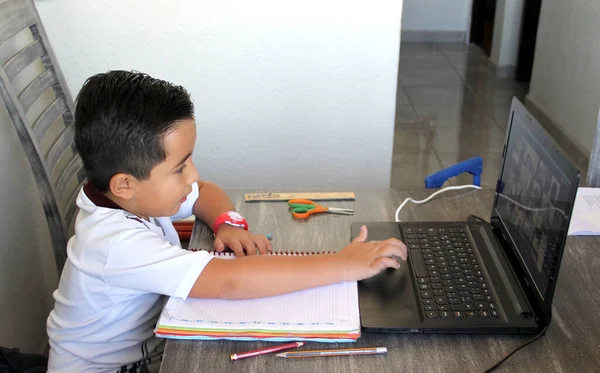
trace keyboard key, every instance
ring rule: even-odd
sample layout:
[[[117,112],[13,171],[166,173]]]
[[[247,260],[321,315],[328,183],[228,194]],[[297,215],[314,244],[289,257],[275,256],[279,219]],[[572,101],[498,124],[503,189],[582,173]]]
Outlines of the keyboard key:
[[[442,290],[433,290],[432,292],[434,296],[444,296],[445,294],[446,293]]]
[[[415,231],[418,231],[416,232],[422,234],[427,232],[425,228],[419,228]]]
[[[476,304],[476,308],[480,310],[487,310],[488,308],[488,303],[484,302],[477,302]]]
[[[443,280],[442,283],[446,286],[450,286],[454,284],[453,280],[449,279],[447,280]]]
[[[450,313],[447,311],[439,311],[438,314],[440,318],[448,318],[450,317]]]
[[[440,276],[442,280],[451,280],[452,278],[453,277],[449,274],[443,274]]]
[[[449,298],[459,298],[457,293],[451,292],[450,292],[445,295]]]
[[[426,284],[430,281],[426,278],[418,278],[417,281],[420,284]]]
[[[448,303],[445,297],[441,296],[435,298],[435,303],[439,305],[442,304],[448,304]]]
[[[431,292],[429,291],[421,291],[421,297],[425,299],[428,299],[433,297]]]
[[[410,244],[407,246],[411,249],[415,249],[416,250],[420,249],[420,245],[416,244]]]
[[[493,303],[489,303],[488,306],[489,310],[495,310],[496,308],[494,304]]]
[[[457,304],[461,304],[460,300],[456,298],[453,298],[448,300],[448,303],[452,305],[452,304],[456,305]]]
[[[433,311],[426,311],[425,313],[428,318],[437,318],[437,312]]]
[[[482,317],[489,317],[490,315],[491,314],[487,311],[479,311],[479,316]]]
[[[439,283],[441,281],[439,277],[432,277],[428,279],[430,280],[429,281],[432,283]]]
[[[471,318],[476,317],[476,316],[475,312],[471,311],[467,311],[466,310],[465,315],[467,318]]]
[[[461,302],[465,303],[466,302],[472,302],[473,299],[469,296],[461,296],[460,298]]]
[[[485,296],[485,301],[490,302],[492,302],[492,297],[490,296]]]
[[[422,302],[425,305],[432,305],[434,304],[432,299],[423,299]]]
[[[471,293],[467,291],[459,291],[458,294],[461,297],[470,297]]]
[[[472,311],[476,310],[475,309],[475,304],[473,303],[464,303],[465,310]]]
[[[473,295],[473,299],[476,301],[483,301],[485,300],[485,296],[481,295]]]
[[[403,230],[405,231],[404,232],[407,234],[415,233],[416,232],[414,228],[407,228]]]
[[[434,289],[443,289],[443,288],[442,284],[438,283],[433,283],[432,285],[431,283],[431,288]]]
[[[437,309],[441,311],[441,310],[445,310],[445,311],[449,310],[449,306],[446,304],[442,305],[437,305]]]
[[[453,311],[465,311],[464,305],[462,304],[452,304],[451,306],[450,304],[450,309]]]
[[[413,239],[407,239],[407,243],[410,244],[417,244],[419,243],[418,239],[417,239],[411,238]]]
[[[437,308],[433,305],[424,305],[424,309],[427,311],[435,311],[436,309]]]
[[[454,286],[445,286],[445,290],[449,293],[457,292],[456,291],[456,287]]]
[[[419,284],[419,289],[422,290],[428,290],[430,289],[430,285],[428,284]]]
[[[426,269],[429,271],[433,271],[437,270],[437,266],[433,264],[426,264]]]
[[[452,314],[453,317],[456,318],[463,318],[464,316],[463,312],[461,311],[453,311]]]
[[[491,310],[493,311],[490,311],[491,316],[494,317],[499,317],[499,315],[497,311],[495,310]]]

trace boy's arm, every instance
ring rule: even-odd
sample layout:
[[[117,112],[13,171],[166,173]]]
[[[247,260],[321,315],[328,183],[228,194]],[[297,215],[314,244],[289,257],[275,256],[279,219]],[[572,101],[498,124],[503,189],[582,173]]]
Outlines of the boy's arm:
[[[220,252],[224,250],[225,246],[229,247],[235,252],[236,256],[244,256],[244,254],[254,254],[258,252],[265,254],[271,249],[271,245],[267,238],[263,235],[254,235],[241,228],[234,227],[226,224],[222,224],[215,233],[214,249]],[[193,210],[194,215],[211,227],[219,215],[226,212],[234,210],[233,204],[222,188],[215,184],[199,180],[198,184],[199,192],[199,196],[194,205]]]
[[[196,281],[189,294],[190,297],[232,299],[248,299],[283,294],[330,284],[342,281],[353,281],[371,277],[386,268],[398,268],[400,264],[395,257],[405,260],[407,256],[406,247],[403,243],[395,239],[378,242],[364,242],[367,237],[367,229],[363,227],[360,234],[353,242],[338,253],[302,256],[274,256],[266,255],[242,257],[233,260],[221,259],[213,259],[206,266]]]

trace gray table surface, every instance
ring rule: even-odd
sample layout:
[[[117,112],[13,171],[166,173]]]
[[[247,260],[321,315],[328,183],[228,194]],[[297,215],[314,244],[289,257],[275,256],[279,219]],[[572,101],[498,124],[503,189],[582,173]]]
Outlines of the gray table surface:
[[[167,340],[161,372],[191,373],[196,372],[397,372],[481,372],[531,337],[508,335],[443,335],[363,333],[357,342],[336,344],[310,343],[311,349],[328,348],[386,346],[389,354],[381,356],[336,357],[292,360],[277,358],[273,354],[236,361],[229,361],[229,354],[269,346],[268,342],[208,341]],[[567,243],[554,299],[553,320],[545,336],[515,354],[496,371],[506,372],[600,372],[600,285],[600,254],[600,237],[569,237]],[[355,191],[357,200],[324,202],[324,205],[354,208],[354,216],[321,214],[300,222],[292,218],[285,202],[244,203],[244,194],[253,190],[227,190],[235,206],[247,219],[252,232],[259,234],[273,233],[273,250],[288,250],[309,251],[325,249],[340,249],[349,243],[351,221],[393,221],[396,208],[407,197],[422,199],[432,193],[425,190],[382,190]],[[424,205],[407,204],[400,215],[403,221],[442,221],[463,220],[473,214],[489,220],[493,195],[492,191],[448,191]],[[212,235],[206,226],[197,221],[189,247],[212,247]]]

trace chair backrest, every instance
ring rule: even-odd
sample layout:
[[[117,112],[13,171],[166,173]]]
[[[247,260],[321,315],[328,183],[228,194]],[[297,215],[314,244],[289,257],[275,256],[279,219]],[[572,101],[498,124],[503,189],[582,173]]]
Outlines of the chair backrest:
[[[0,62],[0,97],[7,109],[8,115],[24,148],[36,180],[49,226],[56,263],[60,274],[66,258],[66,246],[69,235],[73,232],[74,219],[77,209],[75,201],[78,192],[85,180],[82,162],[77,153],[74,145],[73,102],[49,44],[33,1],[29,0],[0,0],[0,56],[5,56]]]

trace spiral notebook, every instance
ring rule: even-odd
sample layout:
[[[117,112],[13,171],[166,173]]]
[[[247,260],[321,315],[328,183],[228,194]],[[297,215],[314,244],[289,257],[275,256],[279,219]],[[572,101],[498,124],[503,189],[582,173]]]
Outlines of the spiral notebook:
[[[246,300],[201,299],[193,298],[184,299],[173,297],[169,298],[163,309],[155,330],[157,336],[165,338],[210,340],[218,339],[241,340],[296,341],[355,342],[360,336],[360,324],[357,287],[357,282],[344,282],[282,295]],[[216,258],[236,260],[234,254],[211,252]],[[305,253],[273,252],[268,255],[316,255],[325,253]]]

